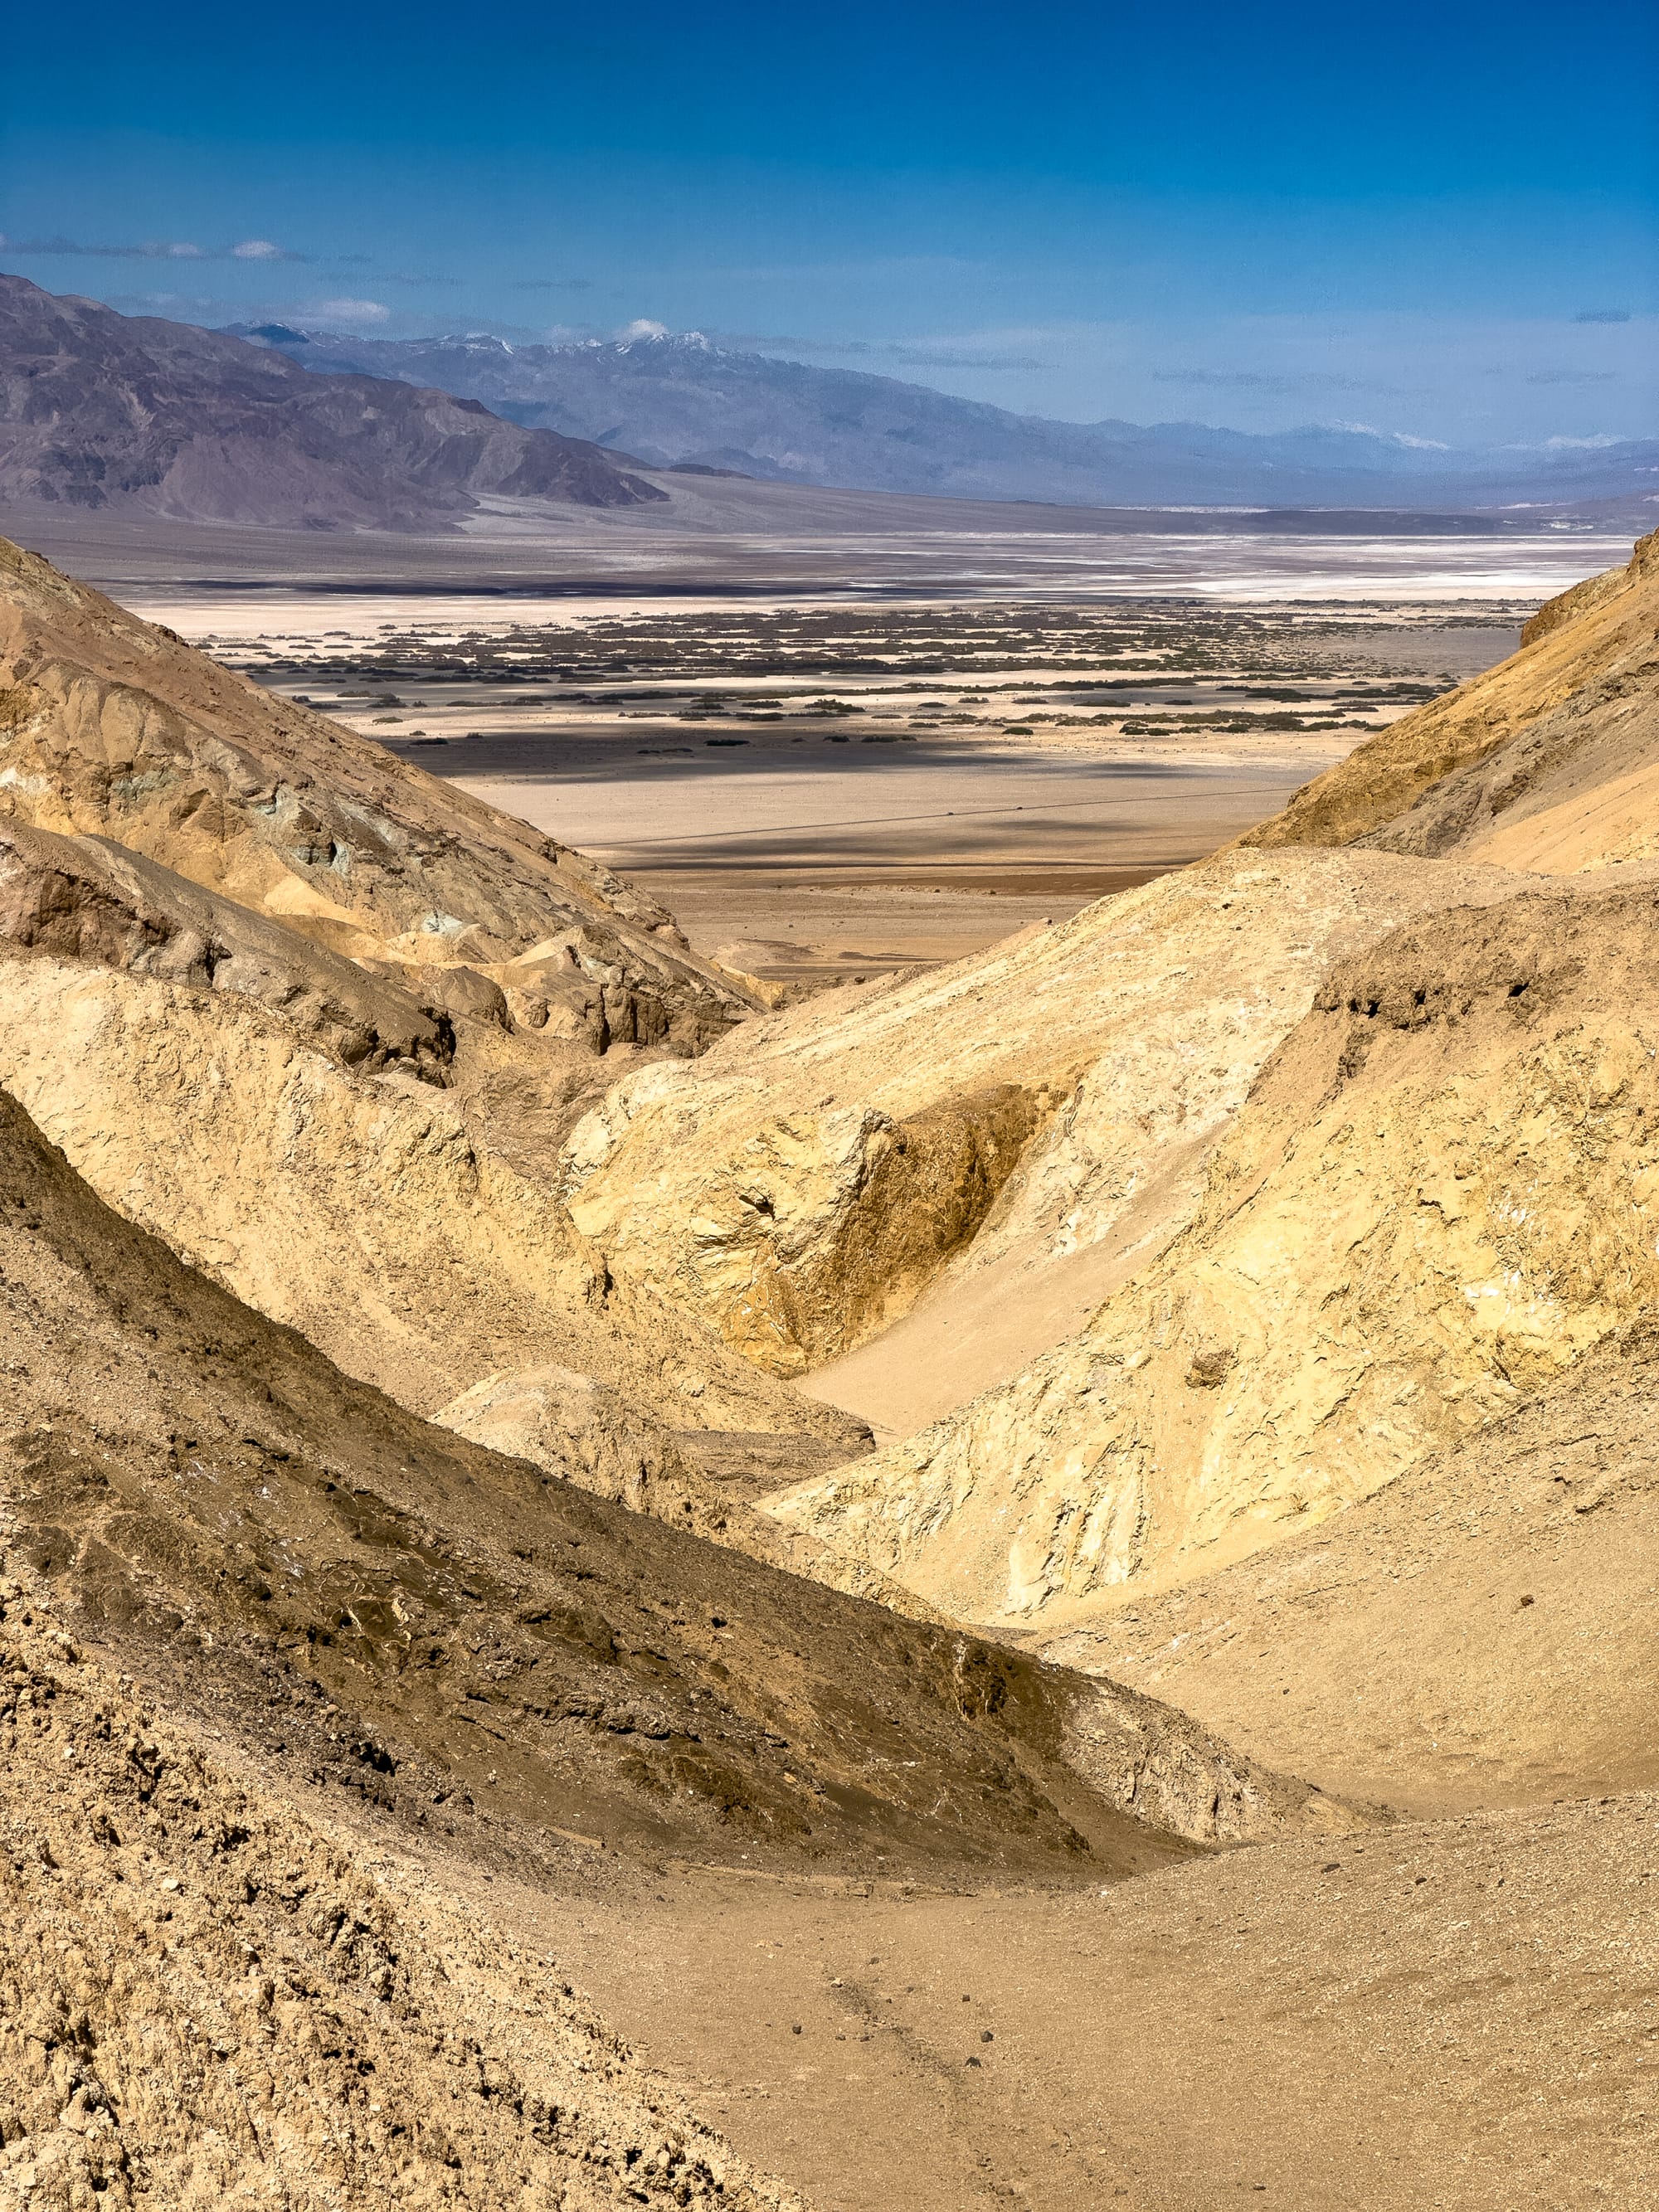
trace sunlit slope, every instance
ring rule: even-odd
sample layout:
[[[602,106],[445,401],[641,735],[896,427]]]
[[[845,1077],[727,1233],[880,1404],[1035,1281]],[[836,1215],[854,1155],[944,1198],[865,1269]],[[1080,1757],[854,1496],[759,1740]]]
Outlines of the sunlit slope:
[[[971,959],[871,990],[834,993],[745,1028],[697,1061],[659,1064],[621,1080],[575,1128],[564,1148],[565,1189],[574,1218],[619,1278],[647,1285],[775,1374],[801,1373],[837,1361],[813,1387],[890,1428],[957,1406],[1064,1335],[1129,1259],[1148,1259],[1190,1213],[1202,1188],[1203,1161],[1271,1051],[1307,1009],[1332,957],[1370,942],[1407,915],[1510,895],[1522,880],[1480,868],[1426,872],[1389,856],[1229,854],[1093,906],[1057,927],[1036,927]]]
[[[276,1010],[235,993],[0,943],[0,1079],[104,1198],[266,1315],[298,1328],[348,1370],[426,1415],[501,1369],[558,1363],[616,1390],[646,1437],[653,1423],[688,1428],[822,1428],[825,1417],[646,1291],[615,1286],[555,1194],[492,1148],[453,1089],[346,1067]]]
[[[1483,860],[1507,866],[1559,873],[1645,856],[1659,846],[1659,532],[1639,541],[1627,566],[1588,580],[1549,604],[1524,628],[1521,650],[1504,663],[1393,724],[1299,792],[1283,812],[1239,841],[1249,848],[1364,844],[1400,853]]]
[[[1652,1725],[1659,1671],[1651,1623],[1659,1587],[1659,1342],[1649,1316],[1610,1339],[1568,1374],[1451,1449],[1426,1458],[1371,1498],[1242,1562],[1161,1595],[1145,1593],[1058,1634],[1046,1647],[1071,1663],[1099,1667],[1182,1706],[1266,1759],[1286,1761],[1331,1788],[1363,1786],[1392,1803],[1425,1811],[1553,1800],[1659,1783],[1659,1747]]]
[[[1006,1383],[898,1447],[775,1499],[774,1510],[970,1619],[1052,1621],[1133,1585],[1161,1586],[1243,1556],[1376,1490],[1414,1462],[1504,1413],[1643,1309],[1659,1289],[1659,969],[1650,889],[1572,896],[1525,893],[1491,908],[1450,911],[1339,963],[1266,1070],[1211,1163],[1203,1207],[1162,1256],[1107,1302],[1089,1328]]]

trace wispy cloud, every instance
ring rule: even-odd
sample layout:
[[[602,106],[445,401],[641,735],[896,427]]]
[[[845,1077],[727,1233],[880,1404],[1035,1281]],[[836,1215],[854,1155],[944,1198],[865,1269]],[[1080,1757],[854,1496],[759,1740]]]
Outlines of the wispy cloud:
[[[587,291],[595,289],[592,280],[581,277],[558,278],[542,277],[510,280],[507,289],[526,291]]]
[[[391,311],[385,304],[373,300],[353,298],[332,298],[313,303],[303,311],[306,319],[325,327],[335,326],[351,328],[366,325],[375,325],[389,321]]]
[[[111,293],[104,303],[121,313],[160,314],[173,319],[182,316],[189,320],[203,313],[230,311],[235,304],[200,295],[191,295],[171,291],[142,293]]]
[[[1042,372],[1051,366],[1033,356],[980,352],[944,345],[930,346],[893,342],[874,344],[853,342],[844,349],[850,355],[864,354],[902,367],[1002,371]]]
[[[865,363],[915,368],[1046,373],[1053,365],[1027,355],[970,349],[943,342],[830,340],[780,334],[732,334],[720,341],[735,348],[809,356],[818,356],[853,359]]]
[[[228,260],[298,263],[312,258],[266,240],[249,240],[228,246],[205,247],[191,241],[146,241],[139,243],[105,243],[78,241],[58,234],[44,239],[14,239],[0,234],[0,250],[12,256],[70,257],[136,260]]]
[[[1528,384],[1538,386],[1558,386],[1584,385],[1618,381],[1616,373],[1612,371],[1595,371],[1567,368],[1552,368],[1528,373],[1524,380]]]
[[[1560,450],[1591,450],[1603,448],[1619,444],[1620,441],[1607,433],[1584,436],[1557,435],[1550,437],[1545,442],[1547,448]]]
[[[1617,325],[1627,323],[1632,319],[1630,310],[1615,307],[1602,307],[1581,310],[1572,319],[1577,324]]]
[[[1355,378],[1332,372],[1318,371],[1269,372],[1247,369],[1193,367],[1151,370],[1150,380],[1158,383],[1286,392],[1315,386],[1327,389],[1375,391],[1378,388],[1374,380]]]
[[[1329,427],[1340,431],[1373,437],[1407,449],[1419,451],[1446,452],[1451,449],[1445,442],[1411,434],[1385,429],[1367,422],[1346,421],[1334,422]]]

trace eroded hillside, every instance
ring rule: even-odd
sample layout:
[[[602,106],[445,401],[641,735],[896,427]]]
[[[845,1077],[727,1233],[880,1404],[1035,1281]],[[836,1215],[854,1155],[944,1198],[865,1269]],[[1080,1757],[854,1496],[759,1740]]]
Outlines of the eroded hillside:
[[[1522,650],[1507,661],[1392,725],[1297,794],[1288,809],[1239,841],[1249,848],[1364,844],[1429,858],[1451,855],[1555,874],[1646,858],[1656,850],[1655,798],[1659,790],[1659,532],[1639,541],[1626,568],[1589,579],[1543,607],[1523,630]]]
[[[951,1803],[968,1855],[1035,1852],[1063,1866],[1079,1854],[1155,1848],[1066,1763],[1061,1746],[1098,1728],[1139,1744],[1158,1711],[923,1624],[910,1623],[669,1530],[574,1486],[423,1423],[343,1376],[299,1336],[263,1320],[103,1207],[9,1099],[3,1099],[5,1287],[10,1328],[5,1446],[12,1541],[96,1631],[159,1647],[149,1661],[234,1683],[303,1736],[314,1682],[351,1717],[368,1774],[395,1778],[407,1756],[417,1797],[434,1765],[451,1772],[444,1798],[497,1776],[496,1806],[592,1832],[766,1844],[811,1858],[854,1844],[925,1854],[945,1844]],[[1152,1788],[1144,1757],[1112,1784],[1127,1797]],[[1165,1733],[1173,1765],[1196,1739],[1172,1716]],[[1208,1782],[1188,1818],[1210,1820]]]
[[[971,960],[862,992],[842,991],[756,1024],[693,1064],[658,1064],[621,1080],[573,1130],[563,1152],[571,1215],[621,1277],[647,1284],[776,1374],[825,1368],[814,1385],[892,1427],[957,1405],[1066,1334],[1132,1263],[1172,1235],[1198,1201],[1206,1152],[1232,1118],[1265,1059],[1308,1006],[1331,957],[1376,938],[1407,914],[1509,896],[1519,879],[1478,868],[1424,872],[1392,859],[1316,854],[1285,861],[1227,855],[1098,903],[1058,927],[1035,927]]]
[[[478,1929],[435,1896],[422,1909],[354,1863],[350,1842],[269,1787],[222,1741],[204,1750],[199,1728],[180,1727],[70,1635],[27,1580],[0,1582],[0,1730],[9,1810],[0,1849],[0,1983],[9,2021],[0,2047],[0,2202],[69,2212],[80,2206],[208,2208],[270,2200],[258,2176],[271,2176],[295,2212],[337,2205],[466,2207],[505,2197],[538,2212],[597,2212],[618,2198],[645,2206],[802,2212],[796,2193],[755,2172],[646,2069],[543,1960]]]
[[[1468,1435],[1636,1316],[1659,1288],[1654,1219],[1659,1001],[1652,889],[1602,889],[1455,909],[1340,962],[1266,1069],[1210,1164],[1205,1201],[1192,1224],[1073,1338],[1006,1384],[903,1444],[778,1499],[775,1509],[971,1619],[1021,1619],[1221,1564],[1371,1492],[1425,1453]]]
[[[617,1042],[699,1050],[752,1006],[742,991],[693,957],[665,910],[588,860],[519,822],[392,757],[380,746],[228,671],[20,549],[0,540],[0,809],[46,830],[105,837],[355,960],[386,963],[416,995],[443,1009],[481,975],[506,995],[514,1024],[540,1038],[599,1052]]]

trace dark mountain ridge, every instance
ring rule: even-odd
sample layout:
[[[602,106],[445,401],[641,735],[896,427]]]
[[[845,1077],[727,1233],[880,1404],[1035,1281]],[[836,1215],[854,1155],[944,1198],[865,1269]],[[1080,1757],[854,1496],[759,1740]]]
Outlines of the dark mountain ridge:
[[[353,370],[310,375],[276,349],[153,317],[125,317],[87,298],[52,296],[21,277],[0,274],[0,498],[22,504],[149,513],[178,520],[256,523],[283,527],[429,532],[454,528],[487,495],[612,507],[662,500],[664,494],[591,445],[495,417],[477,399]]]

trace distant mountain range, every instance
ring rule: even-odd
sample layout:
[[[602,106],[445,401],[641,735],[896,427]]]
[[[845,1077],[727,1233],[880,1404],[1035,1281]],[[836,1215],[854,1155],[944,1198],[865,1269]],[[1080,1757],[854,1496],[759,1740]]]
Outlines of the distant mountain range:
[[[1260,435],[1184,422],[1141,426],[1115,419],[1079,425],[1024,416],[889,378],[723,349],[696,333],[558,345],[513,343],[481,333],[423,340],[366,339],[268,324],[239,327],[237,334],[325,374],[354,371],[435,387],[479,401],[511,420],[618,450],[651,465],[727,470],[785,482],[876,491],[1110,506],[1246,505],[1431,508],[1639,499],[1659,495],[1659,440],[1540,450],[1454,451],[1368,430],[1316,427]]]
[[[456,526],[487,494],[612,507],[665,497],[593,445],[500,418],[471,397],[419,386],[414,379],[376,380],[343,364],[341,374],[309,374],[280,349],[155,318],[128,318],[86,298],[53,296],[17,276],[0,275],[0,499],[25,504],[146,512],[178,520],[425,532]]]
[[[353,338],[270,323],[217,332],[46,293],[21,277],[0,274],[0,501],[291,528],[440,532],[460,526],[486,497],[621,508],[672,497],[641,471],[717,471],[793,483],[877,492],[1110,507],[1330,508],[1427,512],[1516,506],[1639,507],[1659,499],[1659,441],[1534,451],[1454,452],[1370,432],[1315,427],[1265,436],[1193,424],[1066,423],[1030,417],[890,379],[720,349],[696,334],[566,345],[517,345],[480,334],[418,341]]]

